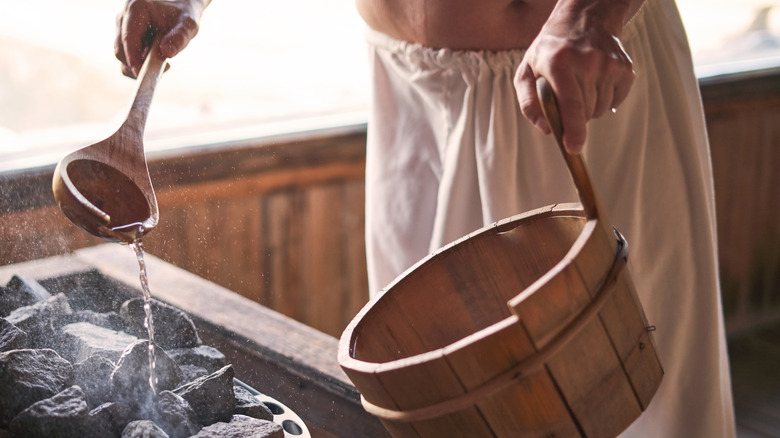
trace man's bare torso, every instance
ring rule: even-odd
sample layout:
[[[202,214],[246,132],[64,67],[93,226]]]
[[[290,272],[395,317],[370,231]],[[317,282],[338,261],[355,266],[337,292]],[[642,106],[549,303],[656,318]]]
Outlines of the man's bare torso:
[[[501,50],[506,49],[527,48],[536,36],[555,5],[556,0],[356,0],[358,11],[370,27],[397,39],[417,43],[436,48]]]

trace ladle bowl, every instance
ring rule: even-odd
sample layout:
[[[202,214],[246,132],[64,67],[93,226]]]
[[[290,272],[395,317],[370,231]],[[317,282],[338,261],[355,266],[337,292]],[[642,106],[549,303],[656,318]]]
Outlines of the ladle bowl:
[[[126,119],[117,131],[106,139],[70,153],[59,162],[54,172],[52,186],[55,199],[63,212],[73,223],[91,234],[111,241],[134,242],[153,229],[158,223],[159,215],[156,197],[149,175],[143,143],[144,127],[154,91],[166,61],[160,54],[156,41],[152,46],[140,72],[138,89]]]

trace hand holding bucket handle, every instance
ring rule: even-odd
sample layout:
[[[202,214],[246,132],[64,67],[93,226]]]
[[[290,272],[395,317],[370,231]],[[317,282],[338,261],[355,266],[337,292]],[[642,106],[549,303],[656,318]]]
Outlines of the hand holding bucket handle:
[[[563,145],[563,127],[556,98],[553,90],[548,81],[543,77],[538,77],[536,86],[543,113],[563,155],[565,161],[579,195],[581,203],[588,219],[605,219],[601,205],[594,191],[581,154],[570,154]]]
[[[421,260],[365,306],[344,331],[339,342],[338,362],[360,392],[364,409],[379,418],[394,438],[485,437],[522,435],[614,437],[627,428],[650,403],[663,375],[641,306],[626,268],[627,245],[603,216],[580,155],[570,155],[561,147],[562,129],[555,97],[546,80],[538,81],[543,112],[555,134],[583,205],[556,204],[507,218],[472,233]]]

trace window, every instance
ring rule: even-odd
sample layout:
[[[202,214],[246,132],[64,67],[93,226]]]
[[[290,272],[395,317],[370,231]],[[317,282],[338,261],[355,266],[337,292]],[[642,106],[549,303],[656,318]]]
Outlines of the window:
[[[279,2],[259,1],[215,0],[203,16],[200,33],[182,53],[170,60],[171,67],[158,84],[146,124],[145,147],[149,151],[365,121],[368,88],[363,24],[352,2],[343,0],[294,0]],[[22,1],[0,18],[0,171],[56,163],[66,153],[109,136],[124,120],[138,83],[121,75],[113,50],[116,17],[125,0],[43,0],[34,4]]]
[[[780,66],[780,1],[754,0],[676,0],[686,27],[698,77],[704,77]]]
[[[158,85],[146,128],[145,145],[149,151],[364,121],[368,98],[368,83],[362,22],[350,0],[288,0],[283,2],[214,0],[203,18],[200,34],[183,53],[171,60],[172,67]],[[121,75],[113,53],[115,17],[125,0],[42,0],[35,2],[16,2],[0,19],[0,171],[56,163],[65,153],[107,137],[120,125],[135,91],[136,82]],[[690,38],[698,75],[705,76],[780,65],[780,8],[760,0],[678,0]]]

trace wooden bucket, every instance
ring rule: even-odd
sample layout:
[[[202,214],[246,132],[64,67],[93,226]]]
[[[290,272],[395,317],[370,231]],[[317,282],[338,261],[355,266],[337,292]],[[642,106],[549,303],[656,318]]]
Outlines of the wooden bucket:
[[[551,89],[542,83],[540,93],[547,116],[579,192],[581,204],[554,205],[506,219],[475,232],[425,258],[389,285],[378,297],[366,305],[345,330],[339,343],[338,362],[361,393],[364,409],[379,417],[393,437],[615,437],[633,422],[649,404],[661,380],[663,373],[644,313],[625,265],[628,247],[624,239],[605,220],[579,155],[570,155],[562,148],[560,123]]]

